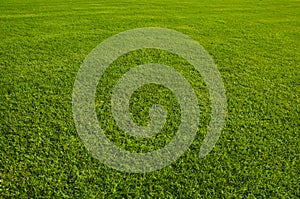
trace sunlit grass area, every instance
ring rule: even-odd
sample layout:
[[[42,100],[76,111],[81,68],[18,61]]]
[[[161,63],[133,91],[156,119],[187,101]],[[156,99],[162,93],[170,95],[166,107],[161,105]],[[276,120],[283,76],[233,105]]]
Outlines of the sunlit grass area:
[[[191,0],[182,2],[178,0],[157,1],[91,0],[85,1],[1,0],[0,9],[0,198],[230,198],[300,198],[299,150],[300,102],[300,0],[257,0],[251,1]],[[107,38],[123,31],[143,27],[159,27],[173,29],[189,36],[201,44],[213,58],[220,72],[226,89],[227,103],[227,114],[225,126],[219,139],[212,152],[203,159],[198,158],[199,150],[205,136],[210,117],[209,93],[202,78],[189,63],[178,56],[162,50],[148,49],[131,52],[121,57],[112,64],[99,83],[95,103],[98,119],[108,138],[121,148],[134,152],[145,152],[159,149],[169,142],[176,133],[180,119],[180,108],[174,95],[164,87],[156,85],[143,86],[133,94],[131,101],[131,109],[135,122],[142,125],[149,122],[148,108],[154,103],[159,103],[165,106],[169,113],[167,122],[163,130],[151,139],[141,139],[131,137],[117,127],[110,112],[110,94],[115,83],[125,72],[138,65],[152,62],[164,64],[175,68],[185,77],[196,91],[201,112],[199,129],[196,138],[186,153],[172,164],[160,170],[141,174],[127,173],[112,169],[94,158],[83,145],[75,128],[72,112],[72,99],[73,85],[78,71],[83,61],[90,51]]]

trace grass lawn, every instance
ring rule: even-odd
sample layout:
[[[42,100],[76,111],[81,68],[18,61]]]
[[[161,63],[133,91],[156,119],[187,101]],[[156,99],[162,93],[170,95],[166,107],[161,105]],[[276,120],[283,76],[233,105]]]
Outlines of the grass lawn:
[[[0,0],[0,183],[0,198],[230,198],[300,198],[300,149],[299,145],[300,107],[300,0],[226,0],[190,0],[186,1],[172,0],[138,0],[82,0],[70,1],[56,0],[52,1],[40,0]],[[173,29],[189,36],[200,43],[213,58],[222,76],[226,90],[227,102],[226,124],[219,139],[212,152],[203,159],[198,158],[199,150],[207,129],[210,118],[210,104],[208,91],[202,78],[191,65],[177,55],[162,50],[144,49],[131,52],[117,59],[105,73],[98,85],[96,103],[98,119],[107,136],[119,147],[134,152],[146,152],[161,148],[172,139],[176,132],[180,118],[180,109],[174,95],[164,87],[156,85],[143,86],[133,94],[130,103],[135,122],[143,125],[149,122],[148,108],[154,103],[161,103],[168,111],[168,120],[162,131],[150,139],[134,138],[121,131],[115,123],[110,113],[110,99],[113,86],[124,73],[134,66],[151,62],[169,65],[181,72],[195,89],[201,113],[199,130],[196,138],[186,153],[172,164],[160,170],[144,174],[127,173],[112,169],[91,156],[81,141],[75,128],[72,112],[72,94],[74,81],[81,64],[90,51],[105,39],[125,30],[143,27],[160,27]]]

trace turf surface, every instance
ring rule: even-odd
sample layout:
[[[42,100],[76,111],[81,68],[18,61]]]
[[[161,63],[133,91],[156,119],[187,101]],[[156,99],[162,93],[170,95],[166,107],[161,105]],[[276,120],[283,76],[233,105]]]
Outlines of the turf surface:
[[[251,1],[191,0],[182,2],[178,0],[158,1],[91,0],[87,1],[1,0],[0,7],[0,178],[0,198],[153,198],[295,198],[300,197],[299,139],[300,85],[300,0],[257,0]],[[101,124],[107,131],[107,136],[119,146],[130,151],[145,152],[160,148],[170,141],[178,124],[179,117],[176,99],[167,89],[153,85],[141,88],[132,98],[132,109],[137,123],[142,124],[149,122],[147,107],[158,101],[169,109],[171,113],[166,128],[154,138],[149,140],[134,139],[119,131],[109,113],[109,94],[115,81],[125,72],[135,65],[150,62],[156,62],[170,65],[179,70],[198,91],[199,107],[202,113],[198,135],[192,145],[182,158],[162,170],[143,174],[124,173],[110,168],[93,158],[84,147],[76,131],[72,115],[72,90],[76,75],[83,60],[91,50],[106,38],[123,31],[140,27],[162,27],[177,30],[195,39],[212,55],[222,76],[226,89],[228,109],[225,127],[218,142],[211,153],[204,159],[199,159],[198,154],[209,120],[210,109],[207,90],[201,77],[181,58],[167,52],[150,49],[133,52],[117,59],[99,83],[96,104],[98,117]]]

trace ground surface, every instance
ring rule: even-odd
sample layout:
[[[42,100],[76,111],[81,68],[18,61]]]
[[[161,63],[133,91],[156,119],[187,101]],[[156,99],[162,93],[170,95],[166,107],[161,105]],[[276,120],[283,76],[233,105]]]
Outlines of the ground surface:
[[[200,1],[196,0],[182,1],[177,0],[133,1],[89,0],[65,1],[27,0],[1,0],[0,7],[0,184],[0,198],[54,198],[126,198],[130,197],[191,198],[219,198],[223,197],[254,198],[293,198],[300,197],[299,149],[300,75],[300,1],[296,0],[261,1],[211,0]],[[108,131],[107,135],[119,146],[132,151],[149,151],[159,148],[169,141],[175,133],[170,130],[178,128],[178,106],[172,107],[177,102],[169,91],[152,85],[140,89],[132,99],[132,111],[139,116],[135,118],[136,122],[143,124],[149,121],[147,109],[153,102],[159,102],[171,109],[168,126],[155,138],[148,140],[134,139],[117,130],[113,120],[109,116],[109,95],[110,87],[124,71],[137,64],[152,62],[158,62],[172,65],[184,74],[194,88],[198,88],[199,105],[201,112],[201,125],[196,139],[183,157],[164,169],[150,173],[140,174],[125,173],[109,168],[90,155],[83,145],[76,131],[72,116],[72,94],[73,84],[80,65],[89,52],[103,40],[117,33],[134,28],[151,26],[170,28],[181,32],[195,39],[212,55],[222,76],[226,88],[228,109],[225,127],[213,151],[204,159],[199,159],[197,155],[206,131],[210,111],[207,91],[202,79],[184,60],[167,52],[151,50],[142,50],[123,56],[113,64],[103,81],[99,83],[96,102],[98,117],[103,127]],[[158,88],[162,92],[154,92]],[[144,107],[145,111],[138,113]]]

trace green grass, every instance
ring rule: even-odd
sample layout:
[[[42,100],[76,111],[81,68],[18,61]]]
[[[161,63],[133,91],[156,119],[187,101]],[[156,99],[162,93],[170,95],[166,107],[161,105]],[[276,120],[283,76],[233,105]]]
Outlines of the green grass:
[[[178,0],[159,1],[89,0],[66,1],[26,0],[1,0],[0,7],[0,185],[0,198],[168,198],[300,198],[299,135],[300,117],[300,0],[257,0],[251,1],[191,0],[182,2]],[[125,173],[109,168],[90,155],[83,145],[76,131],[72,115],[72,90],[76,75],[82,62],[89,52],[103,40],[115,34],[130,29],[149,26],[169,28],[179,31],[195,39],[212,55],[222,76],[226,89],[228,109],[225,128],[212,152],[204,159],[199,159],[198,154],[209,120],[210,109],[207,90],[201,77],[181,58],[167,52],[148,49],[130,53],[116,60],[99,83],[96,104],[98,117],[110,138],[119,146],[131,151],[150,151],[161,147],[171,140],[177,127],[180,114],[173,95],[167,89],[153,85],[139,89],[132,98],[132,108],[137,123],[145,124],[149,121],[147,109],[153,102],[159,102],[166,106],[170,112],[166,128],[153,139],[145,140],[129,137],[124,132],[120,132],[109,114],[109,95],[105,94],[111,91],[114,81],[133,66],[151,61],[167,64],[179,70],[197,91],[201,113],[200,127],[197,137],[187,152],[178,160],[169,166],[157,171],[141,174]]]

